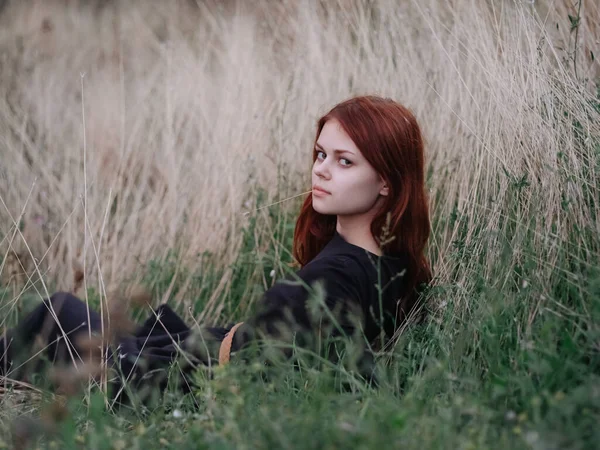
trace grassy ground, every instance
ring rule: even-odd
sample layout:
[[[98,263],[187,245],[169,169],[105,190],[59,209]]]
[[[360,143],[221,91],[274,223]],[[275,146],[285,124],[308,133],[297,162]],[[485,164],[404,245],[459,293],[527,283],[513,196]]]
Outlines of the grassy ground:
[[[594,1],[554,2],[552,7],[530,3],[426,0],[422,2],[338,2],[334,15],[318,7],[319,2],[256,3],[251,11],[229,7],[204,9],[179,1],[176,8],[111,5],[95,10],[88,5],[64,11],[42,2],[27,12],[12,1],[0,14],[0,156],[0,236],[4,255],[16,250],[32,276],[21,290],[16,278],[3,276],[0,298],[1,327],[9,326],[53,289],[71,289],[75,264],[86,276],[78,293],[97,306],[112,288],[142,282],[153,294],[153,305],[167,300],[191,323],[225,323],[248,317],[264,290],[289,269],[294,216],[302,196],[256,211],[259,207],[295,196],[309,190],[309,148],[316,116],[346,96],[370,91],[394,97],[414,109],[427,139],[432,236],[428,250],[436,278],[426,300],[431,313],[429,323],[405,331],[394,348],[378,358],[380,389],[370,389],[340,367],[297,371],[285,366],[270,369],[232,364],[209,380],[199,376],[196,395],[183,397],[169,390],[149,407],[107,412],[102,394],[95,386],[59,407],[42,378],[31,381],[39,390],[3,391],[0,400],[0,446],[11,448],[21,435],[33,446],[61,448],[245,448],[266,447],[323,448],[392,446],[406,448],[597,448],[600,408],[600,108],[597,5]]]
[[[234,364],[218,371],[211,381],[199,373],[196,395],[183,397],[171,389],[147,407],[107,412],[102,394],[96,389],[71,399],[66,414],[57,412],[53,398],[28,398],[23,406],[23,394],[5,394],[2,399],[4,443],[7,447],[9,435],[43,426],[27,409],[32,404],[50,424],[40,445],[58,448],[267,448],[371,448],[381,445],[410,448],[595,448],[599,438],[597,424],[600,417],[600,261],[588,265],[574,264],[567,255],[557,271],[555,281],[543,287],[537,278],[535,258],[526,258],[522,267],[508,265],[507,257],[498,257],[496,270],[519,282],[502,288],[472,275],[472,307],[461,311],[452,300],[457,285],[440,283],[429,294],[431,302],[448,302],[444,310],[435,314],[430,322],[405,332],[392,352],[380,355],[378,366],[381,387],[372,390],[340,368],[292,370],[284,365],[269,370],[266,377],[253,376],[265,370],[259,364],[248,367]],[[158,291],[165,289],[170,278],[168,264],[151,268],[147,282],[166,283]],[[233,273],[240,274],[235,286],[252,285],[257,278],[244,275],[244,260],[255,252],[242,253]],[[228,307],[235,308],[246,293],[242,287],[233,293]],[[218,274],[197,273],[199,285],[218,279]],[[210,294],[210,290],[193,299],[200,309]],[[283,230],[276,240],[285,241],[290,238],[291,230]],[[352,389],[341,389],[344,381],[351,383]],[[268,250],[264,260],[274,255],[274,249]],[[550,292],[546,299],[541,292]]]

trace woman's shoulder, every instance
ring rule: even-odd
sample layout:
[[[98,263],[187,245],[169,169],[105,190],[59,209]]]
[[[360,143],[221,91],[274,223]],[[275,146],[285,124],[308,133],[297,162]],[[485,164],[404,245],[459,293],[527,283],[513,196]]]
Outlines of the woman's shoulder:
[[[405,282],[405,273],[407,268],[408,260],[406,256],[378,256],[358,247],[341,246],[332,252],[323,252],[296,273],[302,279],[308,281],[320,278],[324,278],[327,283],[337,285],[342,284],[351,285],[366,295],[381,285],[388,286],[390,291],[401,291]]]
[[[368,284],[371,277],[371,273],[368,269],[368,263],[364,257],[353,252],[341,252],[323,254],[316,257],[298,271],[296,276],[306,281],[310,281],[321,278],[329,283],[358,284]]]
[[[347,242],[336,232],[333,237],[317,256],[305,266],[316,265],[346,265],[350,267],[354,267],[362,265],[369,256],[370,252]]]
[[[339,280],[345,283],[373,285],[379,277],[387,278],[406,267],[406,258],[399,256],[378,256],[360,247],[347,243],[341,236],[336,233],[333,238],[316,257],[296,272],[292,277],[298,277],[306,281],[318,278],[325,278],[334,281]]]

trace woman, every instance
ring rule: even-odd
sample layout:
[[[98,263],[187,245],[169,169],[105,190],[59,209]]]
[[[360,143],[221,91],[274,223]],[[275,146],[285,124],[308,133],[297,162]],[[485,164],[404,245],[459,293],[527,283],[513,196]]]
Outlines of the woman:
[[[412,312],[422,288],[431,280],[431,272],[424,253],[430,230],[427,200],[424,182],[424,157],[422,136],[415,118],[406,108],[391,100],[373,96],[351,98],[337,105],[318,121],[313,153],[312,192],[304,202],[295,227],[293,255],[301,267],[295,275],[279,282],[266,291],[256,314],[242,324],[225,327],[202,327],[200,333],[192,331],[167,305],[160,306],[145,323],[133,332],[116,336],[116,351],[109,355],[110,364],[120,372],[114,394],[122,396],[124,386],[144,384],[150,374],[162,370],[183,354],[189,368],[198,364],[224,364],[238,351],[259,338],[272,338],[283,343],[309,345],[315,338],[358,335],[368,348],[382,348]],[[18,349],[29,348],[37,336],[41,336],[53,361],[76,361],[85,350],[81,338],[102,328],[100,315],[87,309],[83,302],[70,294],[58,293],[41,304],[1,341],[2,371],[10,376]],[[324,293],[320,305],[315,291],[320,287]],[[163,388],[167,381],[164,376],[160,383]]]

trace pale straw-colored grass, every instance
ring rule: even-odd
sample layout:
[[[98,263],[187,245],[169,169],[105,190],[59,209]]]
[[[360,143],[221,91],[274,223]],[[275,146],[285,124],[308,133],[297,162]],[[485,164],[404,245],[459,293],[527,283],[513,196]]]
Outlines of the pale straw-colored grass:
[[[510,206],[509,183],[526,175],[531,186],[523,192],[517,221],[525,220],[529,211],[542,215],[535,223],[535,245],[550,277],[558,245],[577,226],[598,228],[598,202],[592,207],[583,200],[585,188],[600,199],[598,172],[589,162],[598,160],[599,113],[583,106],[595,95],[593,81],[600,73],[598,60],[593,62],[589,50],[598,49],[600,7],[592,0],[584,2],[576,52],[567,14],[578,14],[565,0],[538,9],[537,2],[441,0],[327,2],[327,14],[319,2],[269,2],[265,0],[216,7],[217,2],[122,2],[96,9],[47,1],[11,2],[0,14],[0,198],[0,221],[4,247],[23,247],[13,222],[25,210],[25,232],[39,237],[31,249],[38,259],[50,248],[39,268],[65,290],[72,284],[72,259],[85,261],[86,285],[115,286],[137,274],[140,264],[164,257],[169,250],[180,249],[183,266],[195,268],[197,254],[207,250],[220,253],[224,267],[237,257],[247,210],[254,205],[257,186],[267,190],[270,203],[310,190],[311,145],[317,117],[350,95],[371,93],[390,96],[414,110],[426,137],[433,223],[430,251],[438,281],[449,281],[452,264],[449,255],[459,230],[440,221],[456,210],[468,219],[469,229],[495,230]],[[573,123],[576,119],[588,137],[582,144],[574,139]],[[231,289],[226,270],[218,295]],[[564,195],[573,203],[568,215],[560,204]],[[487,266],[491,272],[496,252],[487,251]],[[465,276],[453,281],[467,283],[469,261],[464,261]],[[519,240],[513,241],[514,257],[519,259]],[[282,205],[298,208],[298,198]],[[488,250],[498,241],[490,234]],[[576,55],[578,82],[571,56]],[[175,301],[185,300],[185,288]],[[271,233],[264,220],[264,235]],[[285,177],[285,190],[277,176]]]

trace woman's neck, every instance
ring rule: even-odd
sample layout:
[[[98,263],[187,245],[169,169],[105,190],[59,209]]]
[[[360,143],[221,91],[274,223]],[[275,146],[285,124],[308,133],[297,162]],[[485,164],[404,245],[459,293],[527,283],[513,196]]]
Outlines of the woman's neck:
[[[369,227],[346,226],[345,228],[338,220],[336,227],[336,232],[347,242],[351,244],[362,248],[370,252],[379,256],[382,256],[382,251],[373,237]]]

